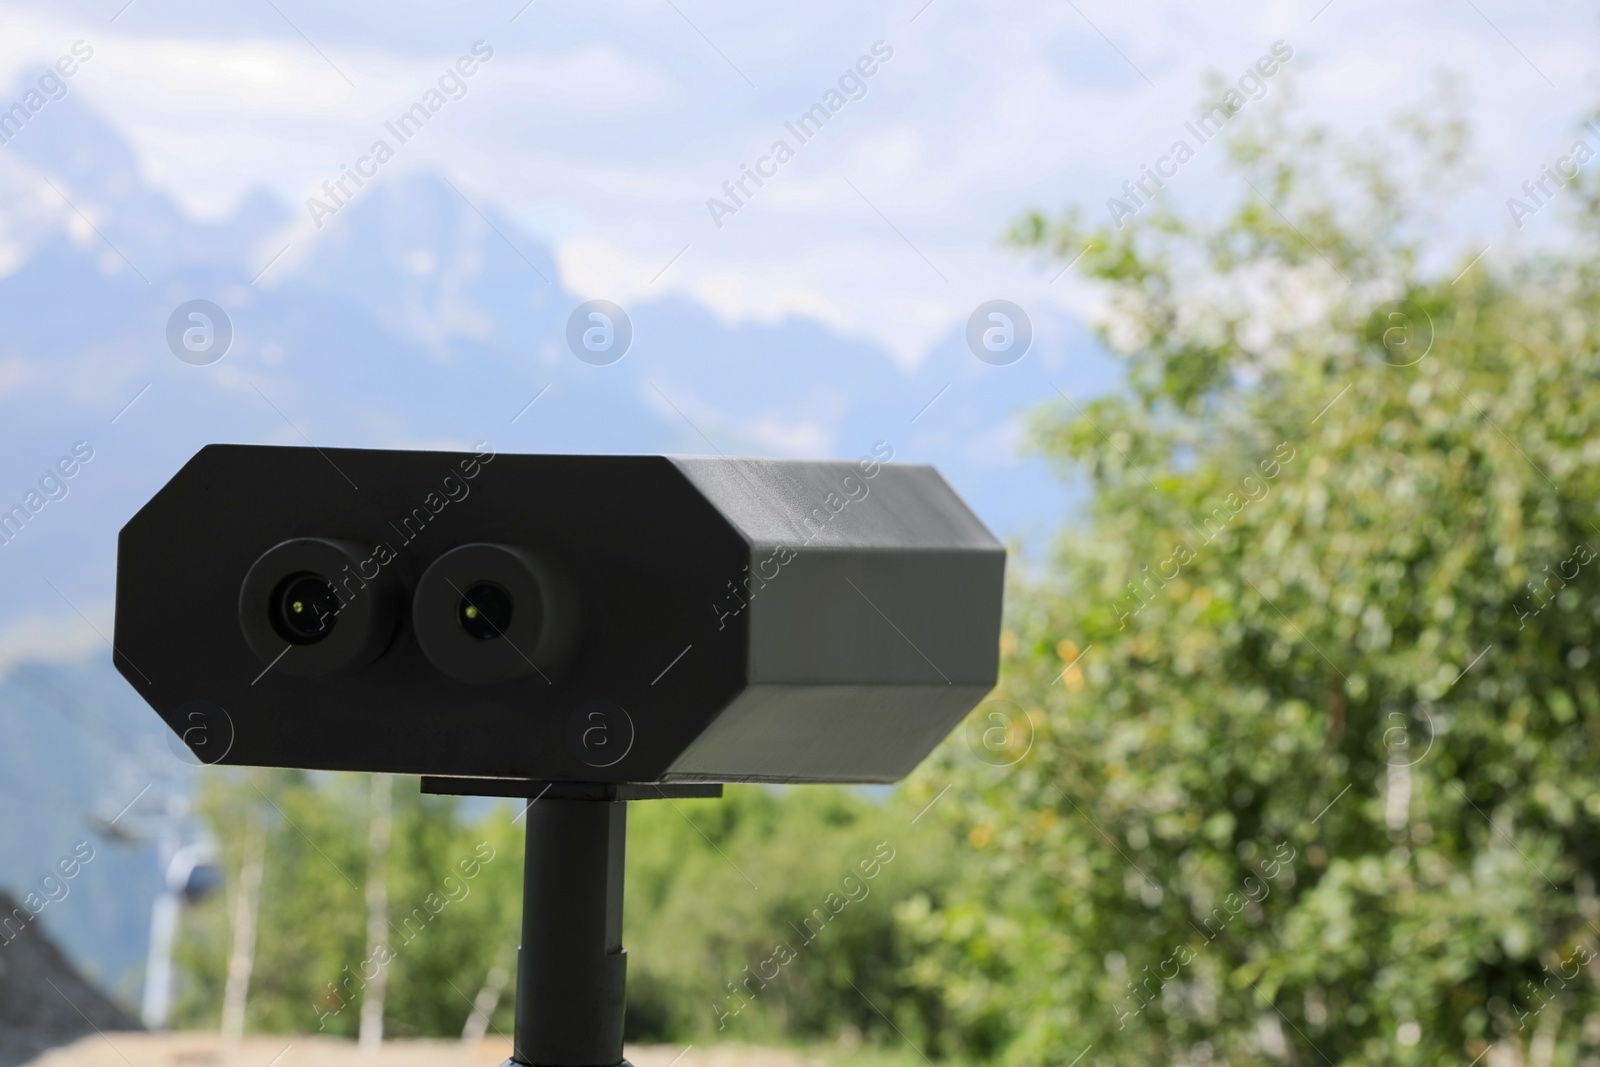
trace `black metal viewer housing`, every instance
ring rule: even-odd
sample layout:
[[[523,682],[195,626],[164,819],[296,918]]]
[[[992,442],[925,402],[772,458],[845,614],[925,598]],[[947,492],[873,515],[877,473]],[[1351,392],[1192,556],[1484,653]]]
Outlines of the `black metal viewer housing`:
[[[902,779],[988,694],[996,679],[1005,551],[932,467],[886,462],[887,448],[854,462],[641,456],[537,455],[211,445],[198,452],[120,531],[114,663],[202,762],[418,774],[427,790],[539,798],[528,810],[528,866],[514,1062],[539,1067],[612,1067],[620,1063],[624,954],[620,942],[624,800],[720,793],[723,782],[878,783]]]

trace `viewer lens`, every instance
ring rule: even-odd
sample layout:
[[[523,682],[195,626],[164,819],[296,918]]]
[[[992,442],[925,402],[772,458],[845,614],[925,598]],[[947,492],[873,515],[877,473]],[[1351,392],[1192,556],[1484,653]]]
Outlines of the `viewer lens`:
[[[337,613],[341,606],[330,583],[320,575],[308,572],[302,572],[285,579],[276,598],[275,628],[283,638],[293,644],[311,644],[321,640],[331,632],[337,621]]]
[[[513,602],[508,592],[498,584],[487,582],[480,582],[467,589],[458,606],[458,619],[463,629],[470,635],[479,640],[489,640],[502,636],[510,624],[513,612]]]

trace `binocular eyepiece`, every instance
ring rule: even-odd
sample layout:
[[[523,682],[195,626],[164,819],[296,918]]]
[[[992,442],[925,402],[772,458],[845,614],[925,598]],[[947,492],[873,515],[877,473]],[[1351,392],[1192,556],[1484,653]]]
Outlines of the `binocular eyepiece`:
[[[251,565],[239,593],[238,621],[251,651],[263,662],[286,674],[307,678],[349,675],[368,667],[391,648],[407,607],[422,654],[436,670],[461,683],[483,685],[536,677],[548,682],[562,667],[579,631],[580,607],[573,583],[563,567],[531,548],[485,543],[458,545],[431,563],[411,591],[390,565],[394,561],[382,545],[369,551],[353,541],[303,536],[276,544]]]

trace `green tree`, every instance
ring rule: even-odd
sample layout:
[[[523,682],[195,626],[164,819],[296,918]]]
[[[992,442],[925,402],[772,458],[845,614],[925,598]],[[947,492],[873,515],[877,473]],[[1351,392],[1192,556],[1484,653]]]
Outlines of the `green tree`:
[[[471,822],[461,816],[459,798],[420,795],[414,778],[401,778],[395,783],[393,837],[388,875],[390,936],[382,954],[366,943],[364,887],[368,864],[367,835],[370,795],[367,776],[286,771],[226,771],[208,777],[200,808],[222,846],[223,869],[231,877],[238,869],[242,828],[252,809],[267,811],[268,829],[255,958],[246,1018],[247,1032],[318,1032],[354,1038],[365,979],[377,965],[388,969],[384,1033],[393,1037],[458,1036],[497,953],[517,938],[522,874],[522,831],[506,804]],[[176,1017],[183,1026],[217,1026],[226,974],[230,913],[222,893],[187,917],[178,955],[185,979]],[[492,1023],[508,1034],[513,1023],[509,997],[504,997]]]
[[[179,1025],[217,1026],[220,1016],[230,942],[231,903],[248,820],[265,811],[267,832],[256,932],[256,948],[245,1017],[246,1032],[317,1030],[317,1011],[313,1006],[325,983],[342,978],[342,968],[363,959],[361,880],[365,865],[364,803],[353,782],[296,771],[225,770],[206,777],[199,806],[219,843],[226,890],[185,916],[176,955],[183,976],[174,1016]],[[346,1021],[353,1036],[355,1012],[345,1012]]]
[[[401,779],[396,788],[396,832],[390,884],[391,980],[385,1007],[386,1037],[458,1036],[496,955],[519,938],[524,827],[511,821],[517,808],[503,804],[487,817],[470,823],[461,819],[459,798],[426,796],[416,792],[409,779]],[[505,1034],[511,1033],[512,1011],[509,989],[493,1019]]]
[[[1063,534],[1047,581],[1014,591],[999,700],[1013,702],[1038,729],[1027,757],[1005,772],[946,760],[958,788],[936,813],[978,853],[946,907],[911,901],[899,913],[927,950],[910,974],[951,1012],[955,1048],[1016,1063],[1153,1064],[1466,1064],[1499,1043],[1521,1063],[1600,1063],[1600,904],[1600,696],[1592,660],[1600,606],[1600,347],[1600,203],[1589,185],[1560,192],[1572,226],[1559,248],[1516,254],[1512,241],[1450,254],[1435,234],[1443,179],[1465,165],[1462,125],[1407,117],[1396,134],[1356,147],[1272,113],[1229,145],[1241,197],[1223,218],[1148,210],[1121,229],[1085,227],[1079,215],[1025,217],[1011,236],[1018,245],[1078,261],[1103,295],[1102,338],[1127,363],[1128,389],[1092,402],[1063,402],[1037,418],[1036,445],[1093,488],[1088,514]]]
[[[955,876],[951,853],[907,832],[911,814],[893,800],[835,788],[730,787],[720,800],[640,802],[630,805],[625,941],[629,951],[628,1040],[815,1040],[850,1032],[898,1042],[893,1026],[922,1039],[943,1026],[940,1000],[906,978],[914,939],[895,922],[893,904],[914,893],[939,903]],[[364,929],[369,790],[367,776],[227,769],[208,777],[201,808],[222,846],[224,871],[238,871],[243,828],[252,812],[266,810],[269,830],[246,1030],[356,1036],[362,989],[373,958]],[[396,781],[388,886],[391,931],[384,1029],[387,1037],[458,1036],[495,960],[519,940],[524,826],[509,803],[469,820],[458,798],[419,795],[414,778]],[[220,1013],[229,946],[229,901],[221,894],[186,918],[179,956],[185,980],[177,1017],[182,1025],[215,1027]],[[507,987],[491,1022],[501,1035],[513,1031],[512,985]]]
[[[644,802],[631,805],[625,940],[629,950],[629,1040],[772,1041],[834,1039],[848,1032],[897,1043],[900,1039],[878,1010],[888,1013],[903,1031],[920,1037],[942,1026],[939,1001],[904,977],[916,945],[895,921],[893,904],[916,893],[938,899],[956,876],[951,852],[907,831],[910,814],[900,804],[835,787],[798,787],[782,790],[733,786],[718,800]]]

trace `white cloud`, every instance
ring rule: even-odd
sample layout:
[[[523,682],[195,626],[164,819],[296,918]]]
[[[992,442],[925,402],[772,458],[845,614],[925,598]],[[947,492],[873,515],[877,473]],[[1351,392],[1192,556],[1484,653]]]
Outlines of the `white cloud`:
[[[751,414],[730,412],[701,397],[687,386],[676,382],[642,383],[639,394],[664,423],[680,428],[696,446],[705,445],[739,454],[774,455],[793,458],[824,458],[832,455],[836,442],[836,423],[841,405],[824,400],[818,403],[821,410],[799,417],[785,416],[770,410],[759,410]]]

